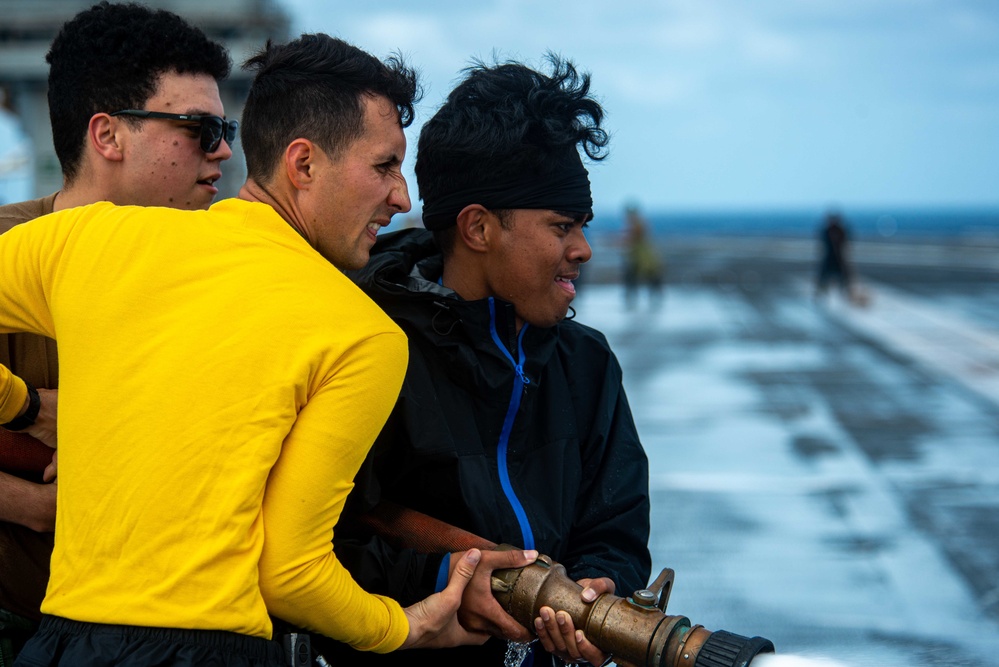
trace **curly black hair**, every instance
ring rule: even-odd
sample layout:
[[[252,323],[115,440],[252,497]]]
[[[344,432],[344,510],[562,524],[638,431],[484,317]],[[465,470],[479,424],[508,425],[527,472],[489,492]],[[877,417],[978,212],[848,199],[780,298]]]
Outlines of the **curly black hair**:
[[[401,127],[408,127],[414,119],[414,105],[422,95],[416,71],[406,66],[401,56],[393,56],[383,61],[340,39],[319,33],[304,35],[288,44],[276,45],[269,41],[262,51],[247,61],[243,68],[257,71],[244,108],[240,130],[248,177],[260,183],[268,183],[287,145],[297,138],[308,138],[333,157],[364,133],[364,96],[379,95],[388,98],[398,111]]]
[[[428,203],[454,190],[526,174],[550,174],[559,169],[567,147],[579,146],[592,161],[605,158],[609,136],[600,126],[604,113],[601,104],[590,95],[590,74],[579,72],[571,61],[549,52],[546,57],[551,73],[540,72],[514,60],[490,66],[478,60],[464,70],[465,76],[432,118],[425,123],[420,132],[415,170],[421,199]]]
[[[176,14],[163,10],[154,10],[135,3],[115,4],[103,1],[79,13],[62,27],[45,58],[49,64],[48,99],[55,151],[60,161],[65,182],[71,182],[78,173],[89,123],[94,114],[125,109],[141,109],[155,92],[161,75],[170,72],[181,74],[206,74],[220,82],[230,74],[231,62],[226,49]]]

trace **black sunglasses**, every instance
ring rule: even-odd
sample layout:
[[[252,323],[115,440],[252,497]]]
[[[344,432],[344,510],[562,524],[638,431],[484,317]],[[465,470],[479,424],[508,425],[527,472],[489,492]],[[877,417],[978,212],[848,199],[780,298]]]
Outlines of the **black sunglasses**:
[[[239,123],[235,120],[227,120],[221,117],[213,115],[201,115],[177,114],[144,110],[122,110],[109,114],[113,116],[124,115],[145,118],[165,119],[191,122],[200,124],[200,148],[206,153],[214,153],[218,148],[223,138],[231,146],[235,139]]]

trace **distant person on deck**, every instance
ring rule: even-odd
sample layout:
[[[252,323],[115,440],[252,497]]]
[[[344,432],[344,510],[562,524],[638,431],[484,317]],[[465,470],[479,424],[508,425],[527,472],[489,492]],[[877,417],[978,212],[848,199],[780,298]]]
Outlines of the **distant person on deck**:
[[[663,264],[649,231],[648,223],[635,205],[629,205],[625,212],[625,255],[624,280],[626,305],[630,309],[634,307],[639,294],[640,287],[645,284],[648,288],[651,306],[658,306],[662,298]]]
[[[847,258],[847,252],[849,241],[849,234],[841,215],[836,212],[829,212],[826,217],[824,224],[819,234],[821,254],[816,289],[816,298],[825,295],[831,281],[835,281],[844,295],[852,301],[854,296],[853,273]]]

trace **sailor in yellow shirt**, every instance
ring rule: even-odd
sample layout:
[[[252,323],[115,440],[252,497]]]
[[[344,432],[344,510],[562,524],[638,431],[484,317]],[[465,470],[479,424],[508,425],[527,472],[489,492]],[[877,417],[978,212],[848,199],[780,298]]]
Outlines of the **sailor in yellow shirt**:
[[[480,642],[486,637],[462,630],[454,615],[478,554],[464,560],[448,589],[410,608],[360,589],[336,559],[329,542],[353,478],[393,405],[405,371],[408,347],[403,332],[339,271],[364,266],[378,229],[411,206],[401,168],[416,87],[414,73],[397,60],[381,61],[337,39],[310,34],[284,46],[269,46],[247,64],[258,70],[241,123],[249,176],[237,199],[221,201],[207,211],[112,206],[104,203],[64,211],[26,223],[0,237],[0,331],[32,331],[57,339],[61,361],[58,505],[51,579],[41,610],[47,615],[17,665],[149,664],[136,646],[157,655],[156,665],[218,664],[282,665],[272,643],[269,613],[367,651]],[[25,411],[26,391],[4,368],[0,372],[0,419]],[[110,664],[95,660],[92,638],[107,639],[110,624],[118,653]],[[201,645],[222,643],[225,657],[191,654]],[[510,567],[530,563],[532,552],[512,552]],[[251,642],[225,643],[232,632]],[[184,122],[146,118],[140,122]]]

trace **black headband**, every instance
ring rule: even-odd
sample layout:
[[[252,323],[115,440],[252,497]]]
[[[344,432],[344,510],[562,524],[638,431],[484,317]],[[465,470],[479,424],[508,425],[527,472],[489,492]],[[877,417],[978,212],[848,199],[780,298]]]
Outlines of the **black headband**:
[[[546,174],[523,174],[513,179],[470,186],[447,194],[434,201],[425,201],[423,207],[423,220],[425,228],[435,231],[455,225],[458,214],[469,204],[479,204],[488,209],[539,209],[592,214],[592,199],[587,171],[583,165],[576,148],[571,146],[571,156],[559,161],[557,167]]]

